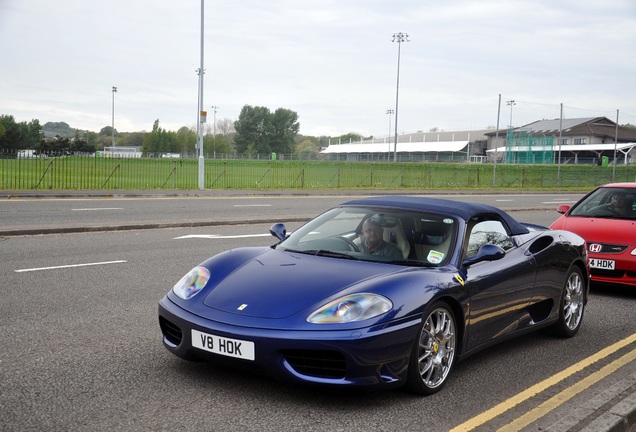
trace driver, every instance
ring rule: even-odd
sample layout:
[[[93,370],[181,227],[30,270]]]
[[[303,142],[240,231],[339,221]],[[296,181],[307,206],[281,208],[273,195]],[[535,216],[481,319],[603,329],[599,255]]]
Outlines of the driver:
[[[623,216],[627,214],[631,209],[627,205],[626,195],[624,191],[620,191],[611,196],[611,200],[608,204],[608,209],[618,215]]]
[[[394,244],[384,241],[383,236],[383,228],[380,223],[379,216],[375,215],[364,221],[362,229],[362,240],[360,246],[362,252],[379,256],[390,257],[396,259],[403,259],[402,252]]]

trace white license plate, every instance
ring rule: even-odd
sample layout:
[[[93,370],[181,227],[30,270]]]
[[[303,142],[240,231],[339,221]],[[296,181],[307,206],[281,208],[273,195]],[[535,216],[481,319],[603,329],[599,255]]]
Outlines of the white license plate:
[[[192,346],[196,348],[221,355],[248,360],[255,360],[255,348],[253,342],[226,338],[215,335],[204,333],[194,329],[191,331],[192,341]]]
[[[592,258],[589,260],[590,266],[591,268],[613,270],[615,269],[615,261],[613,260],[609,260]]]

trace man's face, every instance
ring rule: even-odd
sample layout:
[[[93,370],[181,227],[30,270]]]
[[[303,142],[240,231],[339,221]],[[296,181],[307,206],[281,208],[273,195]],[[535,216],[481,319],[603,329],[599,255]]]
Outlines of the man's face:
[[[378,224],[371,222],[368,219],[363,225],[363,232],[364,236],[369,244],[373,245],[378,243],[382,240],[383,232],[383,228]]]
[[[621,194],[616,194],[612,196],[612,202],[614,205],[622,207],[625,203],[625,196]]]

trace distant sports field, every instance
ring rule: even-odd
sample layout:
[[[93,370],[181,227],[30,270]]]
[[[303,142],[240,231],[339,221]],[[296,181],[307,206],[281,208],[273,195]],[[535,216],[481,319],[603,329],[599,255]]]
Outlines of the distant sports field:
[[[311,190],[322,189],[410,189],[414,190],[457,189],[513,189],[544,190],[563,189],[586,190],[594,186],[614,181],[636,181],[636,165],[604,166],[578,165],[526,165],[506,164],[419,162],[374,162],[235,160],[205,159],[204,176],[205,189],[270,189],[274,190],[305,189]],[[8,159],[0,159],[0,190],[149,190],[158,189],[197,190],[199,163],[197,159],[143,158],[107,158],[63,156]]]

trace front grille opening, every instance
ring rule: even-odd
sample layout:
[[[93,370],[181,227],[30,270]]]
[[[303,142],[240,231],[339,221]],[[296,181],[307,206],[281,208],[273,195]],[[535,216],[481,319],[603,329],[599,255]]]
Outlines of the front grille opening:
[[[614,278],[619,279],[624,277],[625,276],[625,272],[620,270],[608,270],[591,268],[590,272],[592,276],[598,276],[610,278]]]
[[[166,340],[177,347],[181,342],[183,338],[182,332],[180,328],[163,317],[159,317],[160,327],[163,334]]]
[[[609,244],[607,244],[601,243],[601,249],[600,251],[596,251],[593,253],[606,254],[619,254],[624,252],[628,247],[627,245]],[[589,244],[588,247],[589,249]]]
[[[346,363],[344,357],[341,353],[335,351],[315,350],[285,350],[283,353],[285,360],[300,374],[323,378],[335,378],[340,379],[345,377],[346,371]]]

